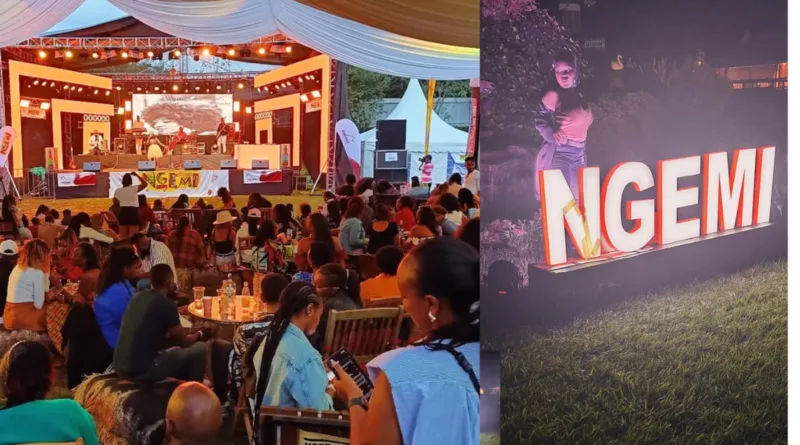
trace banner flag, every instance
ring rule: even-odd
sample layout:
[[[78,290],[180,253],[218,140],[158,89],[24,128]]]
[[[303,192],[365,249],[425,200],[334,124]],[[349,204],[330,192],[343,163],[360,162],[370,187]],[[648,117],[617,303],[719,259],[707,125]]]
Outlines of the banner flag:
[[[139,174],[145,176],[148,182],[148,187],[142,192],[145,196],[155,198],[171,197],[177,194],[185,194],[191,197],[204,197],[215,196],[219,188],[224,187],[229,188],[229,170],[201,170],[197,171],[177,170],[161,170],[159,171],[139,172]],[[126,172],[110,172],[109,177],[109,197],[113,197],[114,191],[122,186],[122,178]],[[134,178],[134,184],[138,183],[138,179]]]

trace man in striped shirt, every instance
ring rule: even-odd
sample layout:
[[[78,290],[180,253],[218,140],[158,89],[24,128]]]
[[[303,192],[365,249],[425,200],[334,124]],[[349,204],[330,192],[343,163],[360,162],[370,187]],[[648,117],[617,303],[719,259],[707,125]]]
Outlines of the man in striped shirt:
[[[136,249],[142,261],[142,270],[147,273],[157,264],[167,264],[173,272],[173,276],[177,276],[173,255],[166,244],[151,238],[142,233],[136,233],[131,239],[133,245]]]

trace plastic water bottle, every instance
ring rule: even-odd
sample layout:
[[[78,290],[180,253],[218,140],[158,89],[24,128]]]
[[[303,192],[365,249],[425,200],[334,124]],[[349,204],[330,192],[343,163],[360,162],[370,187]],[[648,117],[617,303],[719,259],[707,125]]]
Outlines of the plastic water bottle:
[[[232,274],[229,273],[226,282],[226,286],[224,292],[227,300],[229,311],[233,311],[232,310],[234,306],[234,301],[236,290],[235,284],[232,278]]]
[[[249,290],[249,285],[246,281],[243,286],[242,295],[243,296],[250,297],[251,295],[250,288]]]

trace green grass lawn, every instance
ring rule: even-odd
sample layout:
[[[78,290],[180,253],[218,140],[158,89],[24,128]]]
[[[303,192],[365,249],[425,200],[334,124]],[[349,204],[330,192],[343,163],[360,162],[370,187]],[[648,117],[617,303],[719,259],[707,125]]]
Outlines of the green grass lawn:
[[[480,438],[480,445],[500,445],[501,443],[500,439],[500,435],[496,433],[481,433]]]
[[[521,333],[499,346],[503,354],[502,366],[503,410],[502,429],[504,444],[770,444],[787,444],[788,398],[787,264],[781,262],[761,265],[738,274],[641,297],[550,333]]]

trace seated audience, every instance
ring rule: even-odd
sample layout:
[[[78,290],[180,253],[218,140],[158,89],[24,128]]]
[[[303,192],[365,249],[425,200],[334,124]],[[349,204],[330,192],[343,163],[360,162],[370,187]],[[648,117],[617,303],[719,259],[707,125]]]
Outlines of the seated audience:
[[[384,179],[379,181],[378,182],[375,187],[375,193],[380,194],[391,194],[396,195],[400,193],[389,181]]]
[[[399,248],[395,246],[386,246],[379,249],[376,254],[376,259],[378,267],[381,273],[377,276],[360,283],[360,297],[363,302],[365,307],[380,303],[383,299],[391,299],[400,297],[397,279],[397,269],[404,256],[404,252]]]
[[[50,215],[50,211],[49,207],[43,204],[42,204],[37,207],[35,214],[36,218],[37,217],[41,220],[45,220],[46,216]]]
[[[70,223],[72,218],[72,214],[70,209],[64,209],[62,213],[62,219],[61,221],[62,225],[66,226]]]
[[[201,235],[196,230],[191,227],[188,216],[182,216],[179,220],[177,227],[170,234],[167,240],[167,245],[174,258],[176,278],[176,283],[179,291],[188,294],[191,292],[193,271],[204,267],[206,263],[205,256],[205,245]]]
[[[271,208],[273,207],[271,202],[265,198],[259,193],[252,193],[248,198],[248,209],[254,209],[252,208],[260,209]]]
[[[113,351],[106,342],[97,322],[93,308],[94,301],[99,279],[100,269],[97,252],[93,245],[83,242],[77,245],[75,254],[73,258],[73,264],[80,268],[83,272],[77,293],[72,296],[72,302],[64,323],[60,330],[62,341],[61,350],[69,349],[67,356],[67,383],[70,388],[76,387],[86,376],[105,371],[112,361]]]
[[[166,433],[167,443],[174,445],[201,445],[217,443],[216,437],[222,425],[222,417],[220,401],[211,390],[199,383],[193,382],[186,382],[177,387],[169,399],[166,415]]]
[[[171,209],[189,209],[190,207],[189,199],[188,195],[184,194],[181,194],[176,201],[171,207]]]
[[[462,444],[477,445],[479,436],[480,349],[479,340],[479,277],[480,261],[478,251],[454,238],[438,238],[417,246],[403,261],[398,271],[398,280],[405,307],[414,323],[427,334],[423,341],[412,346],[389,351],[372,360],[367,367],[375,386],[370,401],[359,400],[363,395],[360,389],[338,364],[333,367],[339,377],[333,380],[338,393],[345,394],[350,403],[350,444]]]
[[[360,197],[364,202],[365,205],[361,217],[363,227],[366,227],[373,221],[373,210],[370,205],[372,201],[372,197],[374,193],[375,183],[374,178],[363,178],[356,184],[356,196]]]
[[[284,258],[284,249],[277,239],[277,228],[274,222],[270,220],[264,221],[259,229],[253,242],[252,255],[252,267],[255,271],[263,273],[268,272],[276,272],[285,273],[287,268]]]
[[[172,252],[166,244],[160,241],[154,239],[142,233],[136,233],[131,239],[131,244],[135,247],[142,262],[142,272],[149,273],[153,267],[159,264],[167,264],[172,270],[174,275],[176,275],[175,268],[175,264]]]
[[[56,374],[54,361],[45,345],[35,341],[23,341],[16,344],[5,354],[0,362],[0,381],[2,392],[7,400],[5,408],[0,411],[0,444],[58,443],[73,442],[81,440],[84,445],[95,445],[99,444],[94,420],[90,414],[72,399],[45,399],[54,384]]]
[[[114,231],[109,228],[108,218],[109,212],[104,212],[102,213],[97,213],[91,216],[90,220],[91,228],[97,232],[115,241],[119,239],[118,235]],[[88,236],[88,232],[81,228],[80,234]]]
[[[303,236],[307,236],[310,234],[306,230],[307,226],[307,222],[310,216],[312,211],[311,206],[307,203],[302,203],[300,206],[300,216],[298,221],[302,230]]]
[[[336,261],[336,255],[334,249],[331,248],[330,244],[323,242],[314,242],[309,249],[304,262],[310,270],[303,270],[297,273],[293,276],[292,281],[300,281],[309,283],[313,283],[313,273],[320,267],[326,264],[332,263]]]
[[[307,219],[306,230],[309,234],[309,236],[299,241],[295,256],[295,264],[300,271],[309,271],[311,268],[308,263],[308,255],[312,244],[318,242],[328,244],[335,253],[337,261],[344,265],[346,254],[339,239],[332,236],[331,231],[326,218],[321,213],[314,213]]]
[[[419,176],[413,176],[411,179],[411,188],[407,195],[413,198],[418,199],[428,198],[430,191],[428,187],[420,184]]]
[[[337,195],[342,196],[351,197],[355,196],[355,185],[357,180],[355,175],[351,174],[347,174],[345,178],[346,184],[339,188],[339,189],[336,193]]]
[[[480,252],[480,217],[476,217],[471,219],[465,224],[458,229],[454,236],[470,245]]]
[[[467,188],[462,188],[458,194],[458,199],[461,206],[461,210],[463,211],[467,218],[471,219],[474,218],[479,217],[480,211],[478,208],[474,194]]]
[[[350,271],[337,264],[327,264],[322,266],[315,271],[313,283],[318,295],[323,299],[323,310],[322,317],[315,335],[310,336],[310,341],[318,350],[322,350],[330,310],[344,311],[361,308],[360,291],[357,284],[353,287]],[[359,279],[353,275],[352,278]]]
[[[442,205],[433,206],[433,210],[442,235],[447,236],[452,236],[455,232],[458,229],[459,225],[452,221],[447,219],[449,212]],[[442,195],[443,198],[446,195]]]
[[[38,230],[41,225],[41,221],[37,217],[33,217],[31,220],[31,224],[29,228],[31,232],[33,238],[38,238]]]
[[[291,210],[285,204],[277,204],[273,209],[273,220],[277,226],[278,234],[284,236],[278,238],[283,244],[287,244],[301,234],[302,228],[298,222],[293,219]]]
[[[372,255],[380,248],[386,246],[399,245],[399,230],[396,224],[392,220],[391,208],[385,204],[380,204],[376,205],[375,220],[370,223],[367,231],[368,243],[367,252]]]
[[[467,218],[463,212],[461,204],[456,196],[450,193],[441,195],[439,205],[443,207],[447,212],[444,221],[452,223],[452,231],[451,231],[445,227],[445,232],[454,233],[457,228],[467,221]],[[443,223],[443,227],[447,225]]]
[[[234,200],[227,188],[221,186],[217,193],[217,197],[221,199],[223,205],[219,208],[226,209],[235,209],[236,207]]]
[[[231,272],[235,268],[236,262],[236,233],[233,227],[233,222],[236,218],[232,216],[229,211],[225,210],[217,213],[215,222],[213,224],[213,229],[211,235],[212,247],[216,266],[223,272]]]
[[[55,224],[55,221],[51,214],[44,217],[44,223],[39,226],[38,233],[38,239],[43,241],[52,249],[56,249],[56,241],[62,234],[66,228],[64,225]]]
[[[6,305],[8,293],[8,285],[10,276],[18,261],[18,247],[15,241],[11,240],[4,240],[0,245],[0,325],[3,321],[2,315]]]
[[[114,353],[113,366],[117,375],[126,380],[138,380],[150,382],[158,382],[170,377],[188,381],[203,382],[207,355],[207,344],[203,341],[212,338],[213,330],[205,328],[191,334],[182,326],[175,301],[169,296],[174,290],[174,276],[171,268],[163,263],[153,266],[151,277],[152,289],[140,291],[132,298],[124,315]],[[174,347],[162,350],[162,345],[166,341]]]
[[[415,204],[412,198],[408,196],[401,196],[396,203],[396,212],[394,220],[397,225],[404,231],[411,231],[416,224],[414,212]]]
[[[203,198],[199,198],[191,208],[194,209],[198,209],[205,210],[207,206],[207,204]]]
[[[448,187],[447,192],[457,197],[459,191],[462,187],[462,178],[460,173],[454,172],[448,180]]]
[[[326,211],[326,215],[329,227],[333,229],[337,229],[340,225],[342,220],[340,203],[336,199],[328,201],[325,206]]]
[[[139,194],[137,199],[139,204],[138,208],[140,228],[146,232],[148,231],[157,224],[157,220],[154,213],[153,209],[149,207],[146,196],[142,194]]]
[[[155,199],[153,205],[153,210],[155,211],[162,212],[167,210],[163,203],[161,199]]]
[[[238,400],[239,391],[244,382],[242,362],[249,347],[257,337],[263,336],[269,327],[272,320],[279,307],[280,295],[290,283],[284,275],[275,273],[266,273],[261,281],[260,286],[260,301],[262,305],[262,311],[267,314],[257,321],[239,326],[234,333],[233,343],[217,339],[212,343],[212,371],[214,391],[223,403],[229,400],[234,401]],[[251,363],[248,369],[252,369]]]
[[[241,214],[247,214],[247,219],[241,225],[236,233],[235,245],[237,249],[237,254],[236,256],[237,264],[250,264],[252,261],[252,250],[248,249],[239,251],[240,238],[255,237],[258,231],[259,222],[262,216],[261,211],[257,208],[253,208]]]
[[[273,406],[303,409],[331,410],[333,406],[332,397],[337,393],[329,383],[321,355],[311,344],[307,336],[315,334],[323,312],[323,302],[313,286],[306,283],[293,282],[283,292],[280,299],[280,306],[273,319],[266,336],[255,347],[252,359],[256,381],[256,406]]]
[[[60,280],[50,279],[51,259],[50,250],[42,240],[32,240],[24,245],[20,254],[17,264],[9,275],[7,299],[3,314],[3,322],[6,330],[31,330],[39,332],[46,332],[46,313],[44,309],[45,303],[56,298],[61,288]],[[51,280],[56,287],[50,290]]]
[[[365,232],[362,220],[365,207],[365,201],[358,197],[348,199],[347,210],[344,216],[345,220],[341,223],[339,237],[344,251],[348,254],[362,254],[366,245]]]
[[[141,259],[137,255],[132,247],[123,246],[112,249],[109,259],[104,265],[100,280],[100,284],[94,307],[96,320],[106,342],[112,349],[116,347],[123,316],[129,304],[135,293],[135,289],[131,282],[137,281],[143,276]]]
[[[336,197],[334,193],[328,190],[323,192],[323,203],[318,206],[318,211],[327,217],[328,213],[327,204],[333,201],[336,201]]]
[[[427,206],[421,206],[417,211],[417,224],[409,233],[409,238],[432,238],[440,235],[441,231],[436,215],[432,207],[425,205]]]

